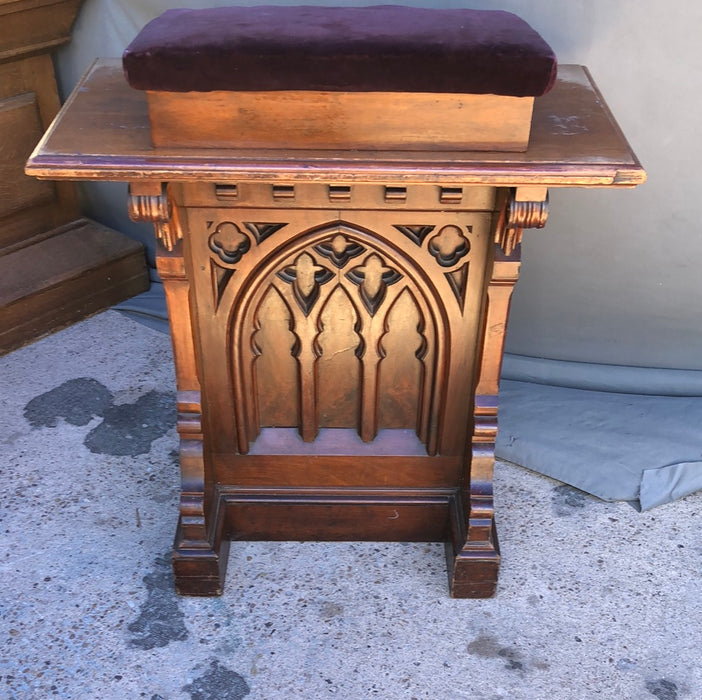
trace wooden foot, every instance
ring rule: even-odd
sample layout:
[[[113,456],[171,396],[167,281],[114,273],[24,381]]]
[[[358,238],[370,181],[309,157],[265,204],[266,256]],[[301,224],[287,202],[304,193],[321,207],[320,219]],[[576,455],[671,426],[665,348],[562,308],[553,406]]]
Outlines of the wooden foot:
[[[452,543],[447,543],[447,557],[450,593],[453,598],[484,598],[493,597],[496,592],[500,561],[500,556],[498,551],[471,550],[466,548],[454,557]]]
[[[215,546],[207,548],[186,547],[181,543],[180,527],[176,537],[176,544],[173,552],[172,559],[176,592],[181,595],[196,596],[217,596],[222,594],[223,590],[230,544],[228,539],[220,539]]]
[[[452,538],[446,545],[447,569],[451,596],[455,598],[486,598],[494,596],[496,592],[501,557],[494,519],[490,520],[487,528],[476,528],[472,535],[485,534],[485,538],[477,539],[470,539],[470,524],[468,533],[463,525],[464,521],[460,499],[455,499],[451,505],[450,516],[451,520],[450,527]]]

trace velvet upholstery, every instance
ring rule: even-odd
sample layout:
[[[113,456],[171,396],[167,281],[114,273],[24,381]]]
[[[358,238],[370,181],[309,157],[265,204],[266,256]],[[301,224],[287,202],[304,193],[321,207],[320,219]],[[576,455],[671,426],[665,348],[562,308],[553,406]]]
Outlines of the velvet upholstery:
[[[297,90],[383,92],[437,92],[537,96],[549,91],[556,77],[556,57],[546,42],[525,21],[508,12],[459,9],[430,9],[388,5],[364,7],[272,6],[214,8],[201,10],[174,9],[166,12],[148,24],[124,52],[123,63],[128,82],[133,88],[179,92],[224,90],[237,91]]]

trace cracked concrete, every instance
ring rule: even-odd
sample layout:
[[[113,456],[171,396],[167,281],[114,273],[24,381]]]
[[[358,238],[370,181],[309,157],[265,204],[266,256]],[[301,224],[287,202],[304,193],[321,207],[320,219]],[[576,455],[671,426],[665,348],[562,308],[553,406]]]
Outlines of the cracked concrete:
[[[496,504],[503,559],[497,598],[486,600],[449,599],[441,544],[233,542],[224,596],[216,599],[180,598],[174,593],[167,557],[176,524],[178,485],[172,406],[174,385],[169,339],[111,310],[0,359],[0,408],[3,418],[0,505],[0,640],[0,698],[18,699],[268,700],[298,698],[477,700],[590,700],[696,700],[702,696],[702,672],[699,666],[702,550],[698,534],[702,492],[642,514],[625,503],[606,503],[546,478],[508,464],[496,465]],[[105,423],[111,432],[93,442],[87,438]],[[144,440],[133,438],[143,428]]]

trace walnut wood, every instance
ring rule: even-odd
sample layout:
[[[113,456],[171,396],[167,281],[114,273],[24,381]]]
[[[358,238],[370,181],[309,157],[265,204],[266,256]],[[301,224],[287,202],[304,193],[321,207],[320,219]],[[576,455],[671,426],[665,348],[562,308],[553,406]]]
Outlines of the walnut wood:
[[[41,183],[23,173],[24,162],[60,108],[51,57],[45,54],[27,56],[21,55],[0,64],[0,190],[2,197],[0,209],[3,225],[0,229],[0,252],[8,247],[23,243],[47,230],[77,219],[79,215],[74,187],[68,183]]]
[[[143,247],[138,243],[90,220],[79,219],[55,230],[52,235],[38,243],[21,247],[0,256],[0,354],[6,353],[47,334],[56,331],[144,290],[145,286],[145,269]]]
[[[54,186],[46,181],[41,181],[24,176],[23,169],[26,157],[43,133],[35,93],[23,93],[0,100],[0,133],[17,135],[12,142],[3,143],[2,161],[0,161],[0,217],[5,217],[17,211],[40,207],[54,200]],[[9,232],[5,231],[3,237],[7,237]]]
[[[224,499],[227,506],[226,525],[230,539],[256,540],[383,541],[445,541],[448,532],[447,496],[425,497],[421,500],[409,498],[407,504],[400,495],[390,499],[374,496],[351,498],[330,496],[314,502],[300,498],[287,498],[282,494],[254,496],[237,494]],[[378,499],[385,503],[375,503]]]
[[[357,487],[394,486],[405,488],[451,488],[460,478],[463,463],[461,457],[439,457],[403,456],[401,461],[394,455],[375,456],[367,460],[360,459],[358,455],[302,455],[288,454],[283,459],[281,455],[237,455],[235,459],[226,455],[215,455],[213,461],[216,471],[224,483],[234,483],[244,486],[332,487],[342,485]]]
[[[528,144],[534,98],[493,95],[472,95],[425,93],[374,93],[301,91],[235,92],[216,91],[199,93],[147,92],[152,139],[156,147],[215,148],[275,148],[364,149],[409,150],[416,149],[504,151],[525,151]]]
[[[145,290],[149,284],[142,247],[122,235],[80,217],[75,188],[71,183],[39,181],[24,174],[25,161],[60,108],[50,50],[70,39],[70,30],[81,0],[0,0],[0,355]]]
[[[0,0],[0,62],[38,53],[44,53],[69,41],[72,23],[83,0]]]
[[[26,171],[41,177],[130,181],[130,215],[154,223],[158,241],[157,263],[166,289],[176,365],[181,472],[180,514],[174,549],[175,588],[183,594],[221,594],[230,539],[445,540],[451,594],[462,598],[494,595],[500,561],[492,489],[499,373],[511,293],[518,276],[521,229],[545,224],[548,186],[633,186],[646,177],[583,67],[561,67],[561,79],[549,94],[536,100],[530,144],[526,153],[408,151],[222,150],[152,147],[145,96],[127,88],[115,62],[99,62],[91,69],[29,161]]]
[[[548,186],[635,186],[645,181],[645,172],[634,155],[586,69],[581,66],[559,66],[559,80],[549,93],[535,100],[529,149],[524,153],[436,152],[430,151],[365,153],[299,150],[230,150],[214,154],[211,149],[154,149],[151,142],[146,95],[126,85],[119,60],[102,58],[88,71],[78,91],[67,102],[64,115],[47,134],[28,163],[27,172],[38,177],[133,181],[149,178],[165,181],[266,179],[273,182],[320,181],[327,183],[417,181],[430,179],[438,185],[447,183],[480,184],[507,186],[538,184]]]

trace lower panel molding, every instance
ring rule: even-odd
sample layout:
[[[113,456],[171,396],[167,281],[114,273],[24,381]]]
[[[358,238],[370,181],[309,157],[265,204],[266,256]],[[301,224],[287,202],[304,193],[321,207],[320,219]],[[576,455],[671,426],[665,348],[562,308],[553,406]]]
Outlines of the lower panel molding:
[[[460,598],[489,597],[495,595],[500,559],[494,522],[490,542],[471,542],[458,489],[406,490],[359,489],[239,488],[229,486],[220,488],[212,505],[211,542],[189,542],[182,540],[180,527],[176,537],[173,564],[177,590],[180,594],[209,596],[222,594],[230,541],[379,541],[446,542],[447,570],[451,595]]]

